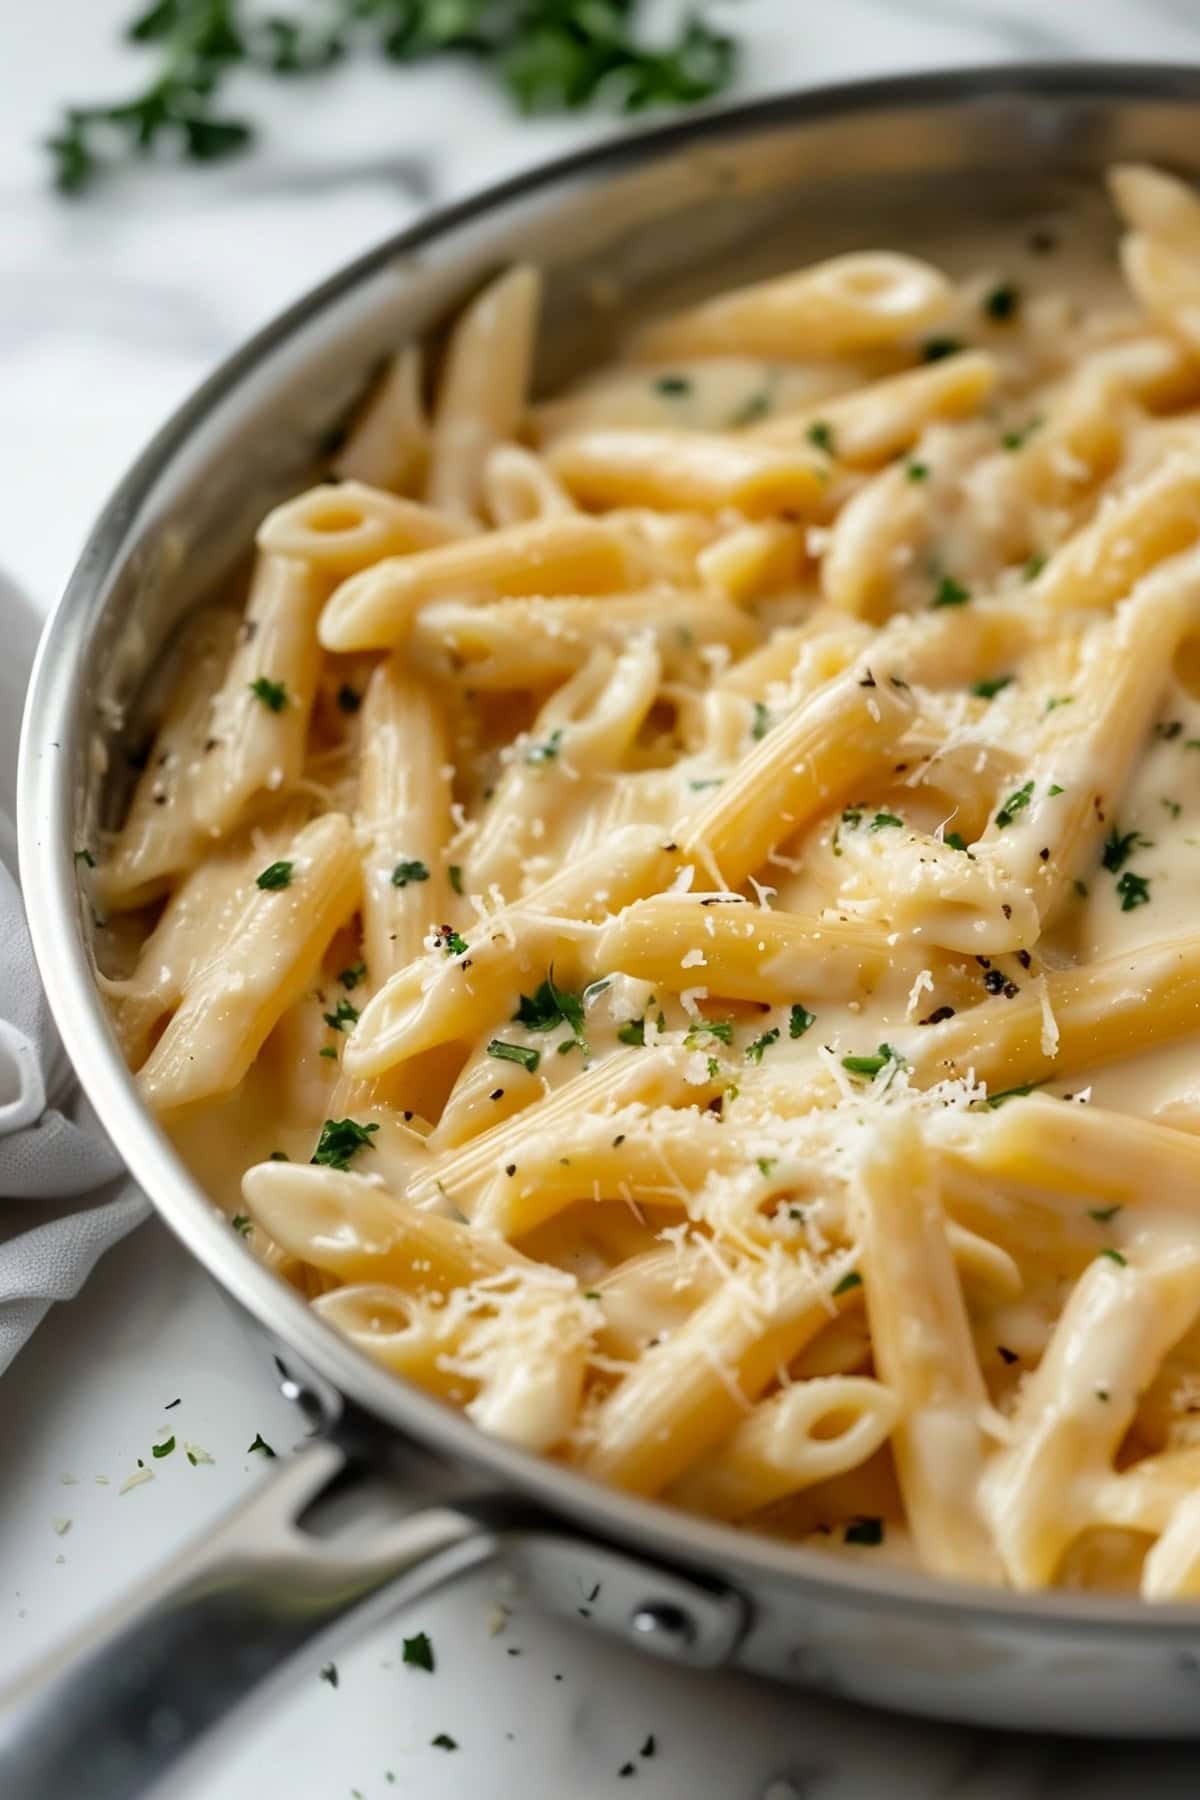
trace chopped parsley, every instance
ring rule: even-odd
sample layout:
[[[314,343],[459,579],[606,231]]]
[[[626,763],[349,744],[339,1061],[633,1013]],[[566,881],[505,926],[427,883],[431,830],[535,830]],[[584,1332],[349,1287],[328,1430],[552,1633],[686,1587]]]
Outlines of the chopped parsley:
[[[751,737],[753,741],[761,741],[767,734],[771,727],[771,715],[765,703],[760,700],[755,700],[753,704],[754,714],[751,730]]]
[[[1024,427],[1005,431],[1001,436],[1001,444],[1004,449],[1011,452],[1015,452],[1023,448],[1029,438],[1040,426],[1043,422],[1040,416],[1036,416],[1027,421]]]
[[[330,1028],[339,1032],[343,1031],[347,1025],[353,1025],[358,1021],[360,1014],[358,1009],[345,999],[338,999],[335,1012],[322,1014],[324,1021]]]
[[[826,420],[816,420],[809,425],[806,435],[809,442],[829,455],[834,455],[834,435],[832,425]]]
[[[1155,736],[1163,741],[1172,741],[1180,735],[1183,729],[1182,720],[1170,720],[1157,723],[1154,728]]]
[[[1015,317],[1020,305],[1020,294],[1018,288],[1011,283],[1004,283],[996,286],[985,295],[982,305],[984,313],[991,319],[997,321],[1007,321]]]
[[[77,866],[81,863],[91,870],[95,868],[95,860],[90,851],[86,848],[81,848],[74,851],[74,860]]]
[[[1014,682],[1015,677],[1010,674],[979,680],[972,684],[970,691],[974,696],[990,701],[1000,692]]]
[[[1176,819],[1180,816],[1182,809],[1181,803],[1166,797],[1162,797],[1160,803],[1164,809],[1168,812],[1171,817]]]
[[[498,1039],[492,1039],[487,1046],[487,1054],[497,1059],[518,1064],[532,1074],[537,1070],[540,1062],[540,1052],[535,1048],[514,1044]]]
[[[463,872],[460,865],[452,864],[448,868],[448,876],[452,890],[458,895],[463,895]]]
[[[1102,865],[1114,874],[1121,870],[1137,848],[1152,846],[1135,830],[1122,834],[1115,824],[1105,841],[1102,854]]]
[[[259,1431],[249,1447],[246,1454],[260,1452],[268,1459],[276,1458],[276,1452],[265,1440]]]
[[[367,972],[365,962],[361,961],[356,964],[348,966],[339,972],[337,979],[340,984],[348,990],[352,990],[366,979]]]
[[[273,682],[263,675],[249,684],[249,689],[263,705],[276,714],[281,713],[287,703],[287,694],[285,684],[281,682]]]
[[[970,594],[968,589],[951,576],[943,575],[930,603],[932,609],[963,605],[969,601]]]
[[[153,1445],[151,1451],[152,1456],[156,1459],[161,1459],[171,1454],[176,1449],[176,1441],[175,1436],[171,1435],[160,1443]]]
[[[656,391],[662,395],[675,397],[690,394],[692,390],[692,382],[687,378],[678,374],[667,374],[658,378],[654,384]]]
[[[871,1546],[877,1546],[884,1541],[884,1521],[878,1517],[859,1516],[845,1527],[844,1542]]]
[[[1121,911],[1128,912],[1149,903],[1151,899],[1149,879],[1128,870],[1120,876],[1116,886],[1116,891],[1121,900]]]
[[[722,1020],[702,1021],[692,1026],[685,1035],[684,1044],[686,1048],[693,1049],[700,1047],[705,1039],[715,1039],[727,1045],[732,1043],[735,1022],[731,1019]]]
[[[547,1032],[565,1022],[577,1042],[586,1049],[583,1036],[584,1012],[582,997],[570,991],[561,989],[555,984],[552,970],[532,996],[522,994],[519,998],[518,1008],[511,1020],[533,1030]]]
[[[337,1051],[335,1047],[330,1046],[326,1046],[321,1048],[318,1052],[319,1057],[331,1060],[337,1060]]]
[[[1113,1248],[1105,1248],[1100,1252],[1101,1256],[1108,1258],[1120,1266],[1127,1266],[1127,1260],[1122,1253]]]
[[[753,394],[734,412],[729,421],[730,428],[735,428],[752,424],[766,416],[770,410],[770,398],[764,390]]]
[[[352,1119],[346,1118],[341,1120],[326,1119],[323,1123],[316,1148],[310,1163],[339,1170],[346,1170],[352,1157],[362,1148],[373,1148],[369,1139],[380,1127],[374,1122],[363,1125]]]
[[[777,1159],[765,1157],[759,1157],[755,1159],[757,1167],[764,1178],[768,1178],[774,1168]]]
[[[362,703],[362,697],[357,690],[348,684],[344,684],[339,687],[336,698],[337,704],[340,710],[349,715],[353,715],[359,711]]]
[[[1035,1083],[1027,1083],[987,1096],[985,1103],[989,1109],[995,1110],[1013,1098],[1026,1096],[1033,1091]]]
[[[644,1758],[650,1758],[654,1756],[656,1749],[656,1740],[654,1734],[649,1734],[645,1740],[639,1751],[639,1755]]]
[[[935,335],[925,340],[921,347],[923,361],[934,362],[959,353],[964,347],[962,341],[950,335]]]
[[[802,1004],[797,1003],[790,1006],[789,1021],[789,1037],[794,1040],[802,1037],[815,1022],[816,1015],[808,1011]]]
[[[232,1229],[243,1237],[248,1237],[253,1229],[252,1221],[248,1215],[240,1213],[233,1216],[230,1221]]]
[[[619,1027],[616,1034],[619,1041],[627,1045],[642,1046],[645,1042],[645,1019],[628,1021]]]
[[[459,1747],[457,1741],[451,1736],[444,1732],[439,1732],[430,1741],[432,1746],[448,1751],[456,1751]]]
[[[852,1270],[842,1277],[832,1290],[833,1297],[838,1297],[863,1285],[861,1275],[856,1271]]]
[[[291,884],[294,864],[288,860],[281,860],[273,863],[263,870],[256,878],[256,885],[260,890],[275,891],[288,888]]]
[[[998,827],[1005,828],[1011,825],[1017,816],[1029,806],[1034,790],[1034,783],[1032,778],[1011,794],[996,813],[995,822]]]
[[[919,461],[910,461],[906,466],[906,474],[909,481],[918,483],[926,480],[929,475],[929,467],[926,463]]]
[[[327,1682],[335,1689],[339,1686],[339,1675],[336,1663],[330,1662],[323,1666],[320,1671],[320,1679]]]
[[[435,1659],[433,1647],[430,1639],[426,1633],[420,1632],[411,1637],[402,1639],[402,1663],[432,1673],[435,1668]]]
[[[443,924],[436,927],[433,933],[434,947],[442,949],[448,958],[465,954],[469,947],[466,940],[450,924]]]
[[[1099,1224],[1109,1223],[1122,1209],[1122,1203],[1117,1203],[1107,1207],[1086,1209],[1089,1217]]]
[[[851,1055],[841,1058],[841,1066],[848,1072],[852,1074],[868,1076],[873,1080],[890,1061],[902,1066],[905,1060],[892,1046],[882,1042],[874,1055]]]
[[[553,761],[559,754],[562,744],[563,730],[556,727],[545,740],[535,741],[526,747],[524,760],[529,764],[540,765]]]
[[[869,827],[869,832],[877,832],[886,828],[903,828],[904,824],[903,819],[896,815],[888,812],[878,812],[874,816]]]
[[[764,1052],[780,1039],[780,1030],[777,1026],[765,1032],[746,1046],[744,1053],[746,1059],[760,1065]]]
[[[943,842],[949,847],[962,852],[968,852],[968,845],[961,833],[951,832],[944,835]]]
[[[1047,560],[1044,554],[1034,553],[1029,556],[1022,567],[1022,578],[1027,583],[1034,581],[1044,568]]]
[[[418,859],[406,859],[398,862],[393,869],[390,879],[392,886],[402,889],[411,883],[421,883],[429,880],[431,874],[426,864]]]

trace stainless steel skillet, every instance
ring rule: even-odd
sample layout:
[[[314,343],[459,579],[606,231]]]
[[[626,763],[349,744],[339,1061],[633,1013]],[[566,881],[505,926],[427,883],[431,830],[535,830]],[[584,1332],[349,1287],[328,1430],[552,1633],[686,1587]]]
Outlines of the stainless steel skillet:
[[[573,1614],[594,1588],[587,1624],[696,1669],[728,1663],[915,1712],[1027,1729],[1182,1736],[1200,1728],[1200,1607],[1153,1609],[1125,1597],[999,1595],[821,1557],[628,1498],[494,1441],[363,1358],[252,1259],[176,1156],[136,1096],[93,984],[74,852],[118,806],[124,722],[175,625],[244,550],[262,510],[306,481],[319,443],[338,424],[384,350],[431,333],[491,270],[518,255],[545,267],[549,297],[539,380],[549,385],[597,358],[632,315],[674,297],[861,244],[935,245],[953,258],[985,226],[1019,258],[1030,227],[1047,228],[1101,266],[1113,247],[1098,178],[1112,158],[1150,159],[1195,174],[1200,166],[1200,70],[1082,67],[999,69],[868,83],[782,98],[587,152],[436,215],[328,281],[225,365],[150,445],[100,518],[43,644],[28,700],[21,768],[22,871],[39,963],[65,1043],[108,1130],[164,1218],[234,1301],[257,1321],[315,1442],[279,1467],[248,1505],[0,1703],[0,1792],[8,1799],[138,1793],[214,1722],[314,1640],[496,1555],[515,1567],[541,1604]]]

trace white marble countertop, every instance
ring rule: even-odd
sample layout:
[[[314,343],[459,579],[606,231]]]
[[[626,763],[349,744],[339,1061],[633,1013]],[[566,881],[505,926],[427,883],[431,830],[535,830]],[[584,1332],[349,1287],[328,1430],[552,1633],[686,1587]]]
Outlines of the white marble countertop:
[[[60,103],[121,88],[130,67],[114,33],[129,0],[39,0],[5,9],[0,92],[0,566],[47,609],[69,570],[88,522],[132,455],[175,403],[247,332],[338,264],[406,221],[420,208],[613,127],[595,119],[520,124],[468,70],[398,71],[362,62],[319,83],[256,92],[267,135],[256,158],[204,171],[134,173],[80,205],[52,198],[37,143]],[[643,1800],[877,1800],[1118,1800],[1139,1791],[1159,1800],[1196,1793],[1200,1752],[999,1737],[897,1720],[733,1677],[683,1677],[588,1636],[585,1630],[519,1614],[492,1636],[495,1581],[485,1573],[393,1620],[338,1660],[338,1687],[319,1679],[317,1659],[282,1704],[253,1708],[237,1739],[214,1750],[188,1791],[218,1800],[282,1793],[300,1800],[379,1800],[391,1794],[507,1800],[626,1792],[619,1770],[631,1758]],[[282,1446],[297,1434],[266,1357],[180,1248],[155,1223],[113,1252],[79,1301],[55,1312],[0,1386],[0,1681],[168,1555],[245,1490],[257,1473],[245,1449],[257,1431]],[[1200,61],[1199,0],[827,0],[744,0],[726,13],[747,44],[743,92],[899,70],[1037,55]],[[164,1422],[212,1453],[212,1465],[165,1460],[143,1487],[118,1490]],[[433,1638],[438,1667],[432,1678],[401,1666],[400,1637],[421,1628]],[[430,1746],[438,1731],[458,1740],[454,1754]],[[654,1757],[637,1755],[652,1732]]]

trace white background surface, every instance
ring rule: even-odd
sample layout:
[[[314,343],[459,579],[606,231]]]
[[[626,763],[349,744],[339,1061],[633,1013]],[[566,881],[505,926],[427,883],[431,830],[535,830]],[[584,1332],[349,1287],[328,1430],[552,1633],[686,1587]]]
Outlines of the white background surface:
[[[399,73],[363,63],[316,84],[237,95],[269,122],[259,156],[207,172],[136,174],[80,205],[50,197],[37,144],[58,104],[132,86],[133,67],[114,35],[128,8],[117,0],[0,0],[0,563],[45,610],[54,600],[92,514],[157,422],[236,341],[327,271],[411,217],[425,195],[441,200],[609,127],[595,120],[516,125],[500,98],[459,68]],[[1193,1795],[1200,1786],[1200,1754],[1004,1739],[890,1720],[734,1678],[677,1677],[566,1626],[518,1615],[490,1636],[496,1582],[485,1574],[393,1621],[339,1661],[338,1689],[318,1679],[319,1656],[281,1706],[252,1709],[235,1743],[214,1748],[189,1791],[217,1800],[415,1797],[496,1800],[619,1793],[704,1800],[876,1800],[1021,1800]],[[282,1452],[298,1431],[266,1356],[160,1226],[148,1226],[112,1254],[80,1301],[54,1315],[0,1386],[0,1680],[145,1573],[246,1490],[261,1466],[246,1448],[259,1431]],[[745,0],[725,12],[748,45],[743,91],[926,66],[1070,54],[1200,61],[1200,0]],[[432,1677],[400,1665],[400,1638],[420,1628],[432,1635],[439,1666]],[[149,1448],[167,1425],[181,1448],[156,1463]],[[121,1495],[140,1456],[155,1479]],[[204,1446],[214,1463],[191,1468],[183,1441]],[[453,1755],[429,1746],[438,1731],[459,1740]],[[636,1755],[652,1731],[655,1757]]]

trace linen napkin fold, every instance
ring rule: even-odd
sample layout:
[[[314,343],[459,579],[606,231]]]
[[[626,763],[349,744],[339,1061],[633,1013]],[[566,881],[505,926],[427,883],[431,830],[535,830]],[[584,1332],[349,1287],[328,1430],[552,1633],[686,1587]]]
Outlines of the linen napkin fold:
[[[74,1298],[103,1252],[146,1216],[150,1207],[127,1173],[77,1085],[52,1020],[38,974],[17,879],[14,813],[17,741],[22,704],[38,632],[37,616],[19,593],[0,576],[0,625],[7,653],[0,663],[0,1374],[5,1370],[54,1302]]]

